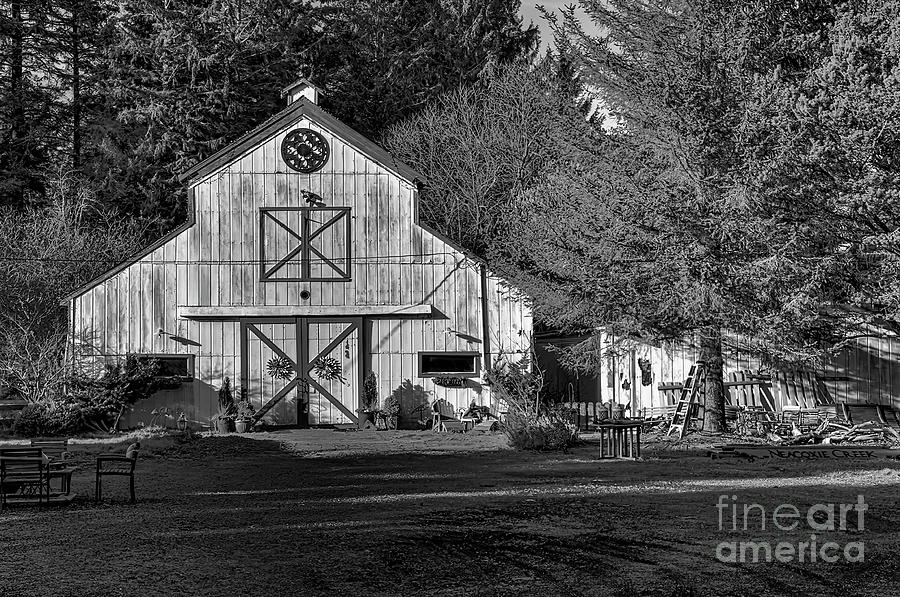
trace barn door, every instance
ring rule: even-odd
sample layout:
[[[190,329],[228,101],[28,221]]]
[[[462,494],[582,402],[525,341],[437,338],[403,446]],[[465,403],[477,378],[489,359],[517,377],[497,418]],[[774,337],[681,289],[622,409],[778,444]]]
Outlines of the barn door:
[[[363,327],[361,318],[351,319],[331,319],[309,318],[304,320],[302,327],[307,332],[305,349],[306,359],[304,374],[310,386],[309,409],[310,424],[317,425],[358,423],[357,411],[360,406],[360,376],[363,358],[361,337]]]
[[[257,418],[276,425],[305,425],[303,409],[305,386],[302,378],[298,374],[301,370],[300,354],[302,331],[295,318],[278,320],[246,320],[241,322],[241,363],[242,387],[246,389],[247,397],[257,409]]]
[[[332,425],[358,422],[360,375],[362,363],[362,319],[291,318],[280,320],[245,320],[241,322],[242,368],[242,384],[257,409],[257,418],[279,425]]]

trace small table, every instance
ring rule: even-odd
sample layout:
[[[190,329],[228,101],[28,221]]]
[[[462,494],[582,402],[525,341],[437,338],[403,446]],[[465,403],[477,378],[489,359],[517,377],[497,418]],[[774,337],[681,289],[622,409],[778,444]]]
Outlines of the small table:
[[[641,457],[640,442],[642,420],[634,420],[625,419],[598,423],[597,426],[600,436],[599,458],[614,458],[635,459]]]

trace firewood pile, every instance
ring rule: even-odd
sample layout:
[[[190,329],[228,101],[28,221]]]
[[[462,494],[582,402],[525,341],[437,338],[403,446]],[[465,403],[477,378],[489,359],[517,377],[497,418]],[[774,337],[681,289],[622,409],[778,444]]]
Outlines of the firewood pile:
[[[816,428],[805,431],[796,423],[778,425],[775,429],[767,433],[767,438],[771,443],[781,445],[836,444],[900,444],[900,433],[888,426],[874,421],[869,421],[855,425],[845,422],[828,419],[821,422]]]

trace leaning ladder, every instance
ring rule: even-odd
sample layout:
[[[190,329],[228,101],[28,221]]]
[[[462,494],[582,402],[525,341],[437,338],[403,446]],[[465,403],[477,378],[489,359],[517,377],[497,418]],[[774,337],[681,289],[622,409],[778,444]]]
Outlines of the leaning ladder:
[[[699,362],[691,366],[687,377],[682,387],[678,402],[667,435],[673,434],[677,431],[679,439],[684,437],[690,418],[693,405],[695,404],[702,385],[702,379],[704,372],[704,364]]]

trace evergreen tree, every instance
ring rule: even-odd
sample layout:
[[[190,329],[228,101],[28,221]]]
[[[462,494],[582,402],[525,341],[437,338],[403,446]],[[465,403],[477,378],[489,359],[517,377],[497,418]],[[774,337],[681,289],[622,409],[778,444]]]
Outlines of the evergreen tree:
[[[538,29],[532,25],[524,27],[518,12],[521,2],[517,0],[492,0],[477,2],[462,0],[323,0],[322,5],[322,38],[311,49],[308,59],[309,75],[326,88],[325,107],[366,135],[377,138],[386,127],[425,107],[429,101],[450,90],[474,82],[492,66],[533,59],[538,43]]]
[[[100,45],[103,41],[99,34],[111,7],[96,0],[56,0],[48,4],[48,22],[45,43],[45,52],[53,57],[52,66],[47,74],[52,78],[56,90],[57,140],[58,154],[54,161],[58,166],[80,172],[87,151],[86,161],[90,162],[97,155],[91,137],[91,128],[98,118],[105,118],[101,111],[102,101],[101,95],[106,89],[106,82],[99,77],[97,71]]]
[[[100,150],[96,159],[83,160],[105,201],[129,213],[146,217],[164,214],[166,227],[183,217],[184,194],[175,176],[281,109],[279,90],[299,76],[309,76],[326,90],[324,107],[368,135],[376,136],[390,123],[418,109],[438,93],[475,78],[488,65],[528,56],[538,40],[535,27],[522,30],[516,11],[519,3],[507,0],[488,2],[329,0],[325,2],[293,2],[289,0],[253,0],[239,3],[229,0],[126,0],[105,21],[99,45],[102,50],[98,72],[104,102],[90,124],[92,146]]]
[[[184,192],[176,176],[201,158],[211,154],[280,109],[279,88],[294,79],[300,68],[300,56],[312,39],[314,22],[310,17],[310,4],[288,0],[254,0],[236,3],[229,0],[127,0],[106,20],[100,70],[105,86],[101,115],[93,124],[97,132],[93,141],[102,149],[102,159],[94,160],[90,177],[97,182],[103,199],[126,213],[148,218],[160,216],[168,227],[185,216]]]
[[[895,335],[900,333],[900,154],[900,39],[897,35],[900,9],[896,2],[878,0],[867,2],[831,2],[807,19],[806,29],[785,29],[778,42],[784,58],[772,70],[753,79],[743,129],[746,136],[755,142],[749,158],[757,165],[748,175],[760,208],[777,220],[779,229],[793,237],[811,235],[836,264],[827,282],[846,286],[846,300],[832,306],[828,313],[858,334],[877,333]],[[811,279],[806,284],[822,283]]]
[[[587,35],[571,11],[556,30],[565,32],[581,56],[582,76],[594,87],[621,126],[605,135],[597,170],[574,186],[531,190],[514,215],[517,242],[505,251],[511,277],[536,295],[552,322],[586,331],[599,328],[625,336],[649,339],[696,337],[706,369],[705,428],[715,431],[724,429],[723,361],[728,341],[741,337],[744,347],[772,360],[808,361],[842,338],[843,321],[826,316],[829,309],[847,298],[849,268],[833,242],[819,240],[816,228],[784,227],[779,214],[759,208],[767,202],[745,175],[757,168],[759,140],[748,135],[745,120],[755,82],[794,57],[779,41],[786,35],[801,37],[817,31],[830,10],[822,3],[683,1],[679,2],[618,0],[605,3],[585,2],[581,5],[603,32],[600,36]]]
[[[41,201],[43,189],[43,173],[48,157],[54,150],[55,144],[53,114],[54,91],[47,76],[54,57],[43,46],[46,29],[46,6],[41,2],[30,0],[10,0],[0,3],[0,204],[17,207]]]

